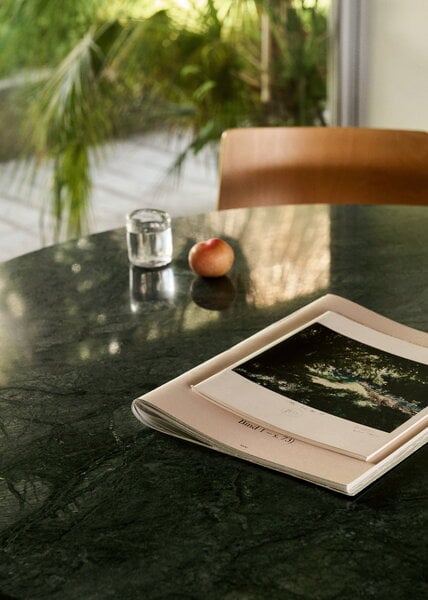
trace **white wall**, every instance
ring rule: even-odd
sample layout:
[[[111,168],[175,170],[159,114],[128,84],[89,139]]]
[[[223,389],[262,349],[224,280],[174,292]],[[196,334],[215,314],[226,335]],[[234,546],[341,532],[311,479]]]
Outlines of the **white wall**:
[[[367,30],[367,38],[365,44],[363,39],[367,76],[364,80],[360,105],[360,125],[376,127],[415,129],[428,130],[428,0],[368,0],[366,4],[367,14],[366,24]]]

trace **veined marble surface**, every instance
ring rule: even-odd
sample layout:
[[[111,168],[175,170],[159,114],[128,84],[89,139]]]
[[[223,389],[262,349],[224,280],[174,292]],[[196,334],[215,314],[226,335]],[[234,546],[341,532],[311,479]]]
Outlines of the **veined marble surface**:
[[[129,269],[123,228],[54,246],[0,265],[0,598],[70,600],[122,599],[333,600],[426,598],[424,526],[426,522],[427,451],[422,449],[353,500],[318,487],[157,433],[142,426],[131,414],[130,401],[327,292],[334,292],[408,325],[428,331],[427,242],[428,209],[403,207],[330,207],[321,205],[221,212],[173,220],[175,258],[169,268],[148,274]],[[193,242],[213,236],[226,238],[234,247],[237,260],[227,280],[206,281],[196,278],[187,266],[187,253]]]

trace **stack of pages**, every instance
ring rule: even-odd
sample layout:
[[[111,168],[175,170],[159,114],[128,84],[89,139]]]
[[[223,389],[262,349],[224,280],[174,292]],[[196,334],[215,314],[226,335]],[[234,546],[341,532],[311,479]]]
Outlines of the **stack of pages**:
[[[228,350],[134,401],[132,407],[135,416],[145,424],[162,432],[250,461],[349,495],[356,494],[426,443],[428,434],[427,384],[428,380],[428,334],[399,324],[338,296],[327,295],[268,327]]]

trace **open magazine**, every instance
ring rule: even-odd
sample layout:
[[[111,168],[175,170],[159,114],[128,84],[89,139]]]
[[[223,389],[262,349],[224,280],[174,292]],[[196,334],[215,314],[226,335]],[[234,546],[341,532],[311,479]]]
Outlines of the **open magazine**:
[[[327,295],[266,328],[228,350],[134,401],[132,407],[135,416],[147,425],[162,432],[295,476],[353,496],[427,442],[428,430],[428,334],[399,324],[338,296]]]

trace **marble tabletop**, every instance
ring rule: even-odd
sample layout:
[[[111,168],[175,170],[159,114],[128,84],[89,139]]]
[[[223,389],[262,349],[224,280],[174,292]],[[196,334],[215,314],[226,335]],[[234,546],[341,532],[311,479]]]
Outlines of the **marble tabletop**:
[[[174,260],[162,271],[144,272],[129,267],[123,228],[46,248],[0,265],[0,598],[69,600],[116,599],[333,600],[427,598],[424,531],[426,525],[427,453],[424,448],[353,499],[278,473],[146,429],[130,412],[131,401],[327,292],[339,294],[405,324],[428,331],[428,210],[423,207],[306,205],[218,212],[173,220]],[[237,258],[229,277],[211,281],[196,278],[187,265],[187,253],[193,242],[220,236],[232,244]]]

